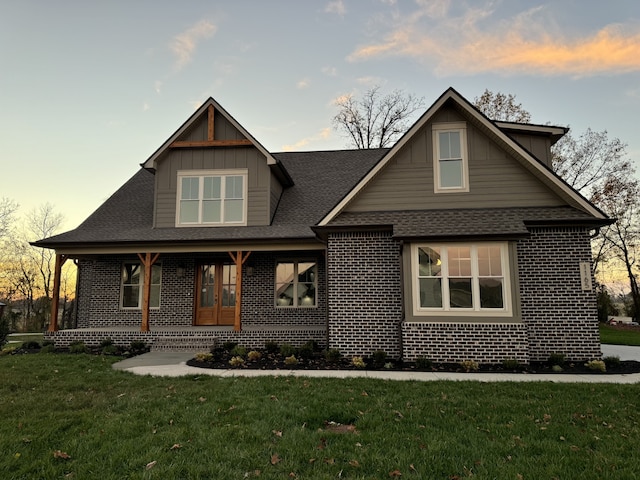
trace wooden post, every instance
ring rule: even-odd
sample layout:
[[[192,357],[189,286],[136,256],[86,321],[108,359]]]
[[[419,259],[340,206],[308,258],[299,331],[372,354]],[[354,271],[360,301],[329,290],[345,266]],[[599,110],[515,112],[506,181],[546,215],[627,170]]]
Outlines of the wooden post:
[[[62,267],[68,258],[68,255],[56,254],[56,257],[54,271],[54,282],[53,286],[51,310],[48,331],[53,332],[58,330],[58,316],[60,281]]]
[[[149,307],[151,284],[151,274],[152,266],[157,260],[159,256],[159,252],[152,257],[152,253],[148,252],[143,256],[142,254],[138,254],[139,259],[144,267],[143,286],[142,318],[141,332],[149,332],[149,313],[150,307]]]
[[[214,141],[215,136],[214,129],[214,109],[213,105],[209,105],[208,110],[208,125],[207,140],[211,142]]]
[[[232,251],[228,253],[236,265],[236,289],[235,304],[234,331],[241,331],[241,307],[242,285],[242,266],[250,256],[251,252],[247,252],[244,257],[242,251],[237,251],[235,256]]]

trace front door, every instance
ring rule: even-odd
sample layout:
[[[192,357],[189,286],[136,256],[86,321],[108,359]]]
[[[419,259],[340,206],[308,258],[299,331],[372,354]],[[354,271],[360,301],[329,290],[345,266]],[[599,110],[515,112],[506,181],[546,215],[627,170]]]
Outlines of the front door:
[[[197,269],[196,292],[195,325],[233,325],[235,317],[236,271],[236,267],[233,263],[221,262],[200,264]]]

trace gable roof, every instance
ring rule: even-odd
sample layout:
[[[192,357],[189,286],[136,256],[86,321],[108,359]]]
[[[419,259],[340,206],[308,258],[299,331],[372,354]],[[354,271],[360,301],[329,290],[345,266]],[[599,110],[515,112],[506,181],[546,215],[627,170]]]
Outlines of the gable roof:
[[[515,158],[521,162],[527,169],[544,180],[547,185],[572,205],[599,219],[606,220],[608,217],[564,181],[500,128],[497,123],[489,119],[455,90],[450,87],[440,96],[388,152],[375,167],[370,170],[365,177],[360,180],[348,194],[344,196],[318,224],[320,226],[326,226],[340,214],[343,210],[374,177],[379,174],[394,157],[411,139],[420,129],[424,127],[447,102],[453,102],[465,116],[482,127],[514,154]],[[561,132],[549,131],[550,134],[558,134]]]

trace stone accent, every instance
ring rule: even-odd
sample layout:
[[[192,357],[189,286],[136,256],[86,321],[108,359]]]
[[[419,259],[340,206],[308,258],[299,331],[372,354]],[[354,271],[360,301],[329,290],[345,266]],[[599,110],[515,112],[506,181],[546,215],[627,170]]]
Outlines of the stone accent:
[[[328,313],[329,347],[339,349],[343,355],[352,356],[358,355],[369,356],[376,350],[384,350],[390,358],[400,358],[401,352],[400,323],[402,319],[401,265],[400,245],[392,239],[391,232],[345,232],[329,234],[327,260],[329,309]]]
[[[550,353],[564,353],[567,359],[579,361],[600,358],[601,354],[598,326],[596,297],[594,291],[582,291],[579,266],[580,262],[591,262],[591,250],[589,232],[586,228],[532,228],[530,237],[519,242],[517,247],[520,279],[520,292],[522,316],[528,331],[530,357],[532,361],[543,361],[548,359]]]
[[[465,360],[472,360],[485,364],[499,364],[506,359],[514,359],[523,364],[529,364],[527,329],[523,323],[436,322],[404,322],[402,327],[403,339],[403,359],[407,361],[415,361],[419,356],[436,362],[453,363],[458,363]]]

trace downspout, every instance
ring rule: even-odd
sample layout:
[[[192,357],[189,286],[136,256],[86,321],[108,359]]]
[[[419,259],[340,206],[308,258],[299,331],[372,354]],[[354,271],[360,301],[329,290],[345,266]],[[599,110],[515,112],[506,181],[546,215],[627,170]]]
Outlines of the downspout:
[[[404,247],[404,241],[400,239],[399,244],[399,264],[400,282],[401,312],[401,316],[400,320],[398,324],[399,336],[399,341],[400,357],[401,361],[404,357],[403,346],[403,334],[402,329],[405,318],[405,299],[404,276],[404,257],[403,253]]]

